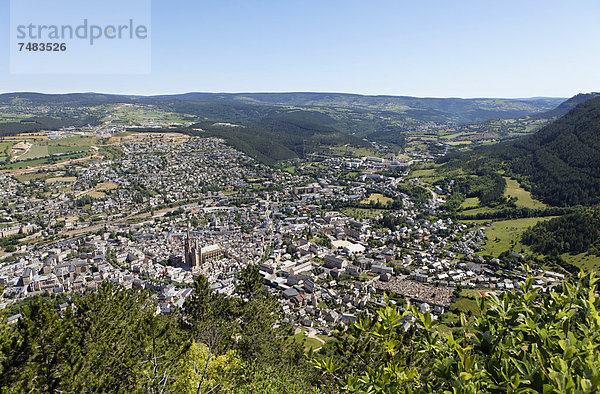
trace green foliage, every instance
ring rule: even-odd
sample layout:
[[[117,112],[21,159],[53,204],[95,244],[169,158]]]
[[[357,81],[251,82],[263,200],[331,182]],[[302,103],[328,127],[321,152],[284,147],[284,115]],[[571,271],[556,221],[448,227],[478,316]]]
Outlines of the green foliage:
[[[497,392],[590,393],[600,390],[600,352],[597,347],[600,340],[600,298],[596,297],[598,277],[581,273],[576,281],[565,281],[557,291],[545,293],[533,286],[534,279],[530,278],[514,293],[506,292],[499,296],[493,295],[479,300],[481,310],[487,311],[483,315],[468,319],[461,313],[459,322],[461,335],[442,334],[429,313],[422,314],[413,306],[408,305],[405,311],[389,306],[379,310],[377,322],[364,317],[354,325],[343,331],[331,356],[311,357],[313,364],[324,373],[323,378],[337,383],[340,390],[348,392],[431,392],[464,393]],[[417,322],[406,333],[402,327],[402,318],[412,314]],[[352,356],[342,351],[355,350]]]
[[[199,388],[208,391],[211,389],[231,391],[241,379],[239,378],[243,371],[243,363],[236,351],[230,350],[223,354],[215,357],[207,346],[201,343],[193,342],[186,352],[179,358],[177,367],[175,368],[178,373],[174,387],[174,391],[180,393],[197,393]]]
[[[48,303],[43,303],[39,297],[33,299],[23,310],[23,317],[10,332],[9,337],[2,340],[2,352],[8,356],[2,360],[2,373],[0,377],[0,385],[19,391],[107,391],[119,387],[126,391],[157,388],[169,381],[160,382],[177,355],[168,349],[179,349],[180,341],[177,329],[169,319],[154,315],[155,309],[145,302],[149,299],[146,294],[118,289],[111,285],[104,285],[96,292],[75,300],[73,308],[69,307],[62,316]]]
[[[600,246],[600,207],[588,210],[582,210],[537,224],[525,232],[522,237],[522,242],[527,245],[530,245],[535,252],[542,253],[548,255],[557,255],[565,253],[579,254],[592,250],[599,255],[598,250]]]
[[[277,302],[270,297],[255,266],[250,266],[240,274],[239,291],[244,294],[244,300],[211,293],[206,278],[200,276],[194,284],[194,294],[187,299],[183,310],[171,316],[157,315],[155,302],[149,292],[121,289],[109,284],[102,285],[98,290],[79,297],[71,297],[71,303],[65,311],[59,312],[55,303],[37,296],[21,306],[22,320],[11,326],[0,320],[0,388],[16,392],[30,391],[49,392],[61,391],[76,392],[230,392],[246,386],[251,393],[259,387],[278,387],[284,381],[294,388],[292,392],[309,392],[313,377],[301,347],[286,340],[292,331],[281,323],[281,313]],[[269,370],[271,375],[267,379],[258,372]]]
[[[506,180],[497,173],[484,171],[476,176],[465,176],[456,178],[453,188],[453,192],[464,196],[468,198],[477,197],[482,205],[496,205],[505,201],[503,194],[506,187]]]

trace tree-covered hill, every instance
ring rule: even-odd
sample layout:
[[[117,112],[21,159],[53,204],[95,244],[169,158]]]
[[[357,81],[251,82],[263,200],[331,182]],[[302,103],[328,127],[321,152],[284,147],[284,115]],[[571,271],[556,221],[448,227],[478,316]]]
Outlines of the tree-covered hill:
[[[87,93],[57,94],[45,94],[24,92],[0,94],[0,105],[40,106],[92,107],[101,105],[122,103],[155,105],[170,111],[198,116],[202,120],[231,121],[236,122],[256,120],[276,112],[285,112],[292,107],[327,113],[335,120],[335,127],[347,133],[365,136],[374,132],[379,132],[387,126],[399,126],[400,130],[390,128],[390,132],[406,131],[431,122],[446,124],[463,124],[484,121],[491,118],[508,119],[542,113],[553,109],[564,100],[559,98],[510,99],[489,99],[423,98],[400,96],[367,96],[352,94],[326,93],[253,93],[243,94],[191,93],[176,95],[148,96],[118,95]]]
[[[570,214],[549,220],[540,222],[525,232],[522,237],[523,243],[531,246],[533,251],[550,255],[559,255],[565,253],[577,254],[586,252],[600,256],[600,207],[596,207],[592,209],[582,209]]]
[[[493,170],[506,170],[508,174],[516,178],[536,196],[546,203],[557,206],[592,205],[600,203],[600,97],[595,97],[578,105],[564,116],[533,134],[511,142],[496,145],[465,154],[454,155],[443,159],[448,167],[457,166],[465,168],[486,167]]]
[[[223,136],[234,146],[263,161],[271,163],[304,155],[317,150],[319,146],[349,144],[361,146],[364,139],[390,146],[404,147],[407,132],[435,131],[442,127],[486,121],[491,118],[508,119],[544,113],[555,108],[563,100],[554,98],[508,99],[487,99],[423,98],[396,96],[368,96],[332,93],[257,93],[241,94],[197,93],[164,96],[141,96],[86,93],[58,94],[25,93],[0,94],[0,114],[14,112],[26,117],[36,114],[44,114],[62,126],[97,125],[102,118],[110,115],[110,111],[121,104],[132,104],[136,106],[148,106],[151,110],[178,114],[198,123],[223,122],[245,125],[245,130],[221,129],[212,131],[216,135]],[[14,123],[0,124],[0,136],[26,131],[37,131],[41,128],[52,128],[33,125],[29,127]],[[265,141],[273,141],[273,147],[268,147]]]
[[[514,118],[553,109],[565,99],[558,98],[504,99],[495,99],[423,98],[403,96],[369,96],[354,94],[330,93],[290,92],[292,93],[244,93],[230,94],[190,93],[182,95],[164,96],[158,96],[162,98],[175,98],[188,101],[203,101],[240,102],[260,104],[288,105],[304,107],[325,107],[358,109],[374,111],[404,113],[409,117],[420,119],[434,118],[438,120],[443,119],[460,123],[468,123],[477,122],[496,117],[505,118]]]
[[[564,115],[578,105],[587,101],[600,95],[600,93],[593,92],[591,93],[584,93],[578,94],[574,96],[563,102],[555,108],[548,111],[539,113],[530,116],[533,118],[541,118],[550,119],[560,117]]]

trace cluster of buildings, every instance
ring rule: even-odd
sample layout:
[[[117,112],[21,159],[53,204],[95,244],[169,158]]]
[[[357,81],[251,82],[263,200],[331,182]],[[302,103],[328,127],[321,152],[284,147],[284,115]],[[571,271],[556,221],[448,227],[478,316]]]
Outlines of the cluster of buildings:
[[[484,291],[507,291],[518,285],[524,274],[518,269],[499,268],[476,254],[486,236],[480,227],[438,218],[442,201],[439,190],[431,190],[427,200],[403,192],[402,183],[418,184],[418,180],[406,180],[405,162],[372,158],[353,160],[333,156],[314,165],[299,166],[294,173],[264,166],[215,138],[194,138],[171,140],[155,138],[124,141],[122,156],[79,163],[53,174],[51,184],[44,175],[19,182],[13,177],[0,174],[0,217],[7,222],[0,231],[18,231],[31,239],[12,252],[3,251],[0,263],[0,283],[3,287],[2,306],[8,307],[33,295],[85,292],[108,282],[127,288],[151,289],[157,300],[157,313],[175,313],[192,291],[192,283],[199,274],[207,277],[212,291],[235,297],[236,273],[249,264],[257,264],[266,284],[282,305],[287,320],[327,335],[336,324],[355,321],[361,313],[370,313],[383,304],[387,293],[402,297],[439,316],[450,309],[456,288],[475,288]],[[375,192],[402,204],[373,211],[364,201]],[[536,285],[547,287],[557,284],[557,274],[540,273]],[[17,221],[16,217],[37,218],[35,223]]]

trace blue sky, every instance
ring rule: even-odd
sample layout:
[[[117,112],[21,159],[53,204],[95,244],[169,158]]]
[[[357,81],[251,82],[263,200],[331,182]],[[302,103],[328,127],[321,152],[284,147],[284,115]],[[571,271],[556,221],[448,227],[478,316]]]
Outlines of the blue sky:
[[[462,0],[429,1],[279,0],[233,0],[208,1],[152,0],[151,73],[144,75],[10,75],[9,58],[9,0],[0,0],[0,91],[95,92],[134,94],[157,94],[196,91],[219,92],[244,92],[311,91],[446,97],[521,97],[544,96],[567,97],[579,92],[600,91],[600,2],[596,0],[553,1],[506,0],[502,1]],[[118,16],[119,9],[106,10]],[[55,0],[58,8],[62,0]]]

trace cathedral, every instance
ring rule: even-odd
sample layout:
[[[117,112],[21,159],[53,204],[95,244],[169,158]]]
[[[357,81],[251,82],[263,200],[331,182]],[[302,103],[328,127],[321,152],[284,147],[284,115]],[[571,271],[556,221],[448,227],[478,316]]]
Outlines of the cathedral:
[[[219,259],[224,256],[224,251],[222,247],[217,244],[201,247],[198,238],[191,238],[189,231],[188,230],[185,242],[185,264],[191,267],[199,267],[205,262]]]
[[[199,244],[199,240],[196,238],[191,238],[188,230],[187,235],[185,242],[185,264],[191,267],[197,266],[201,266],[202,260],[201,248]]]

